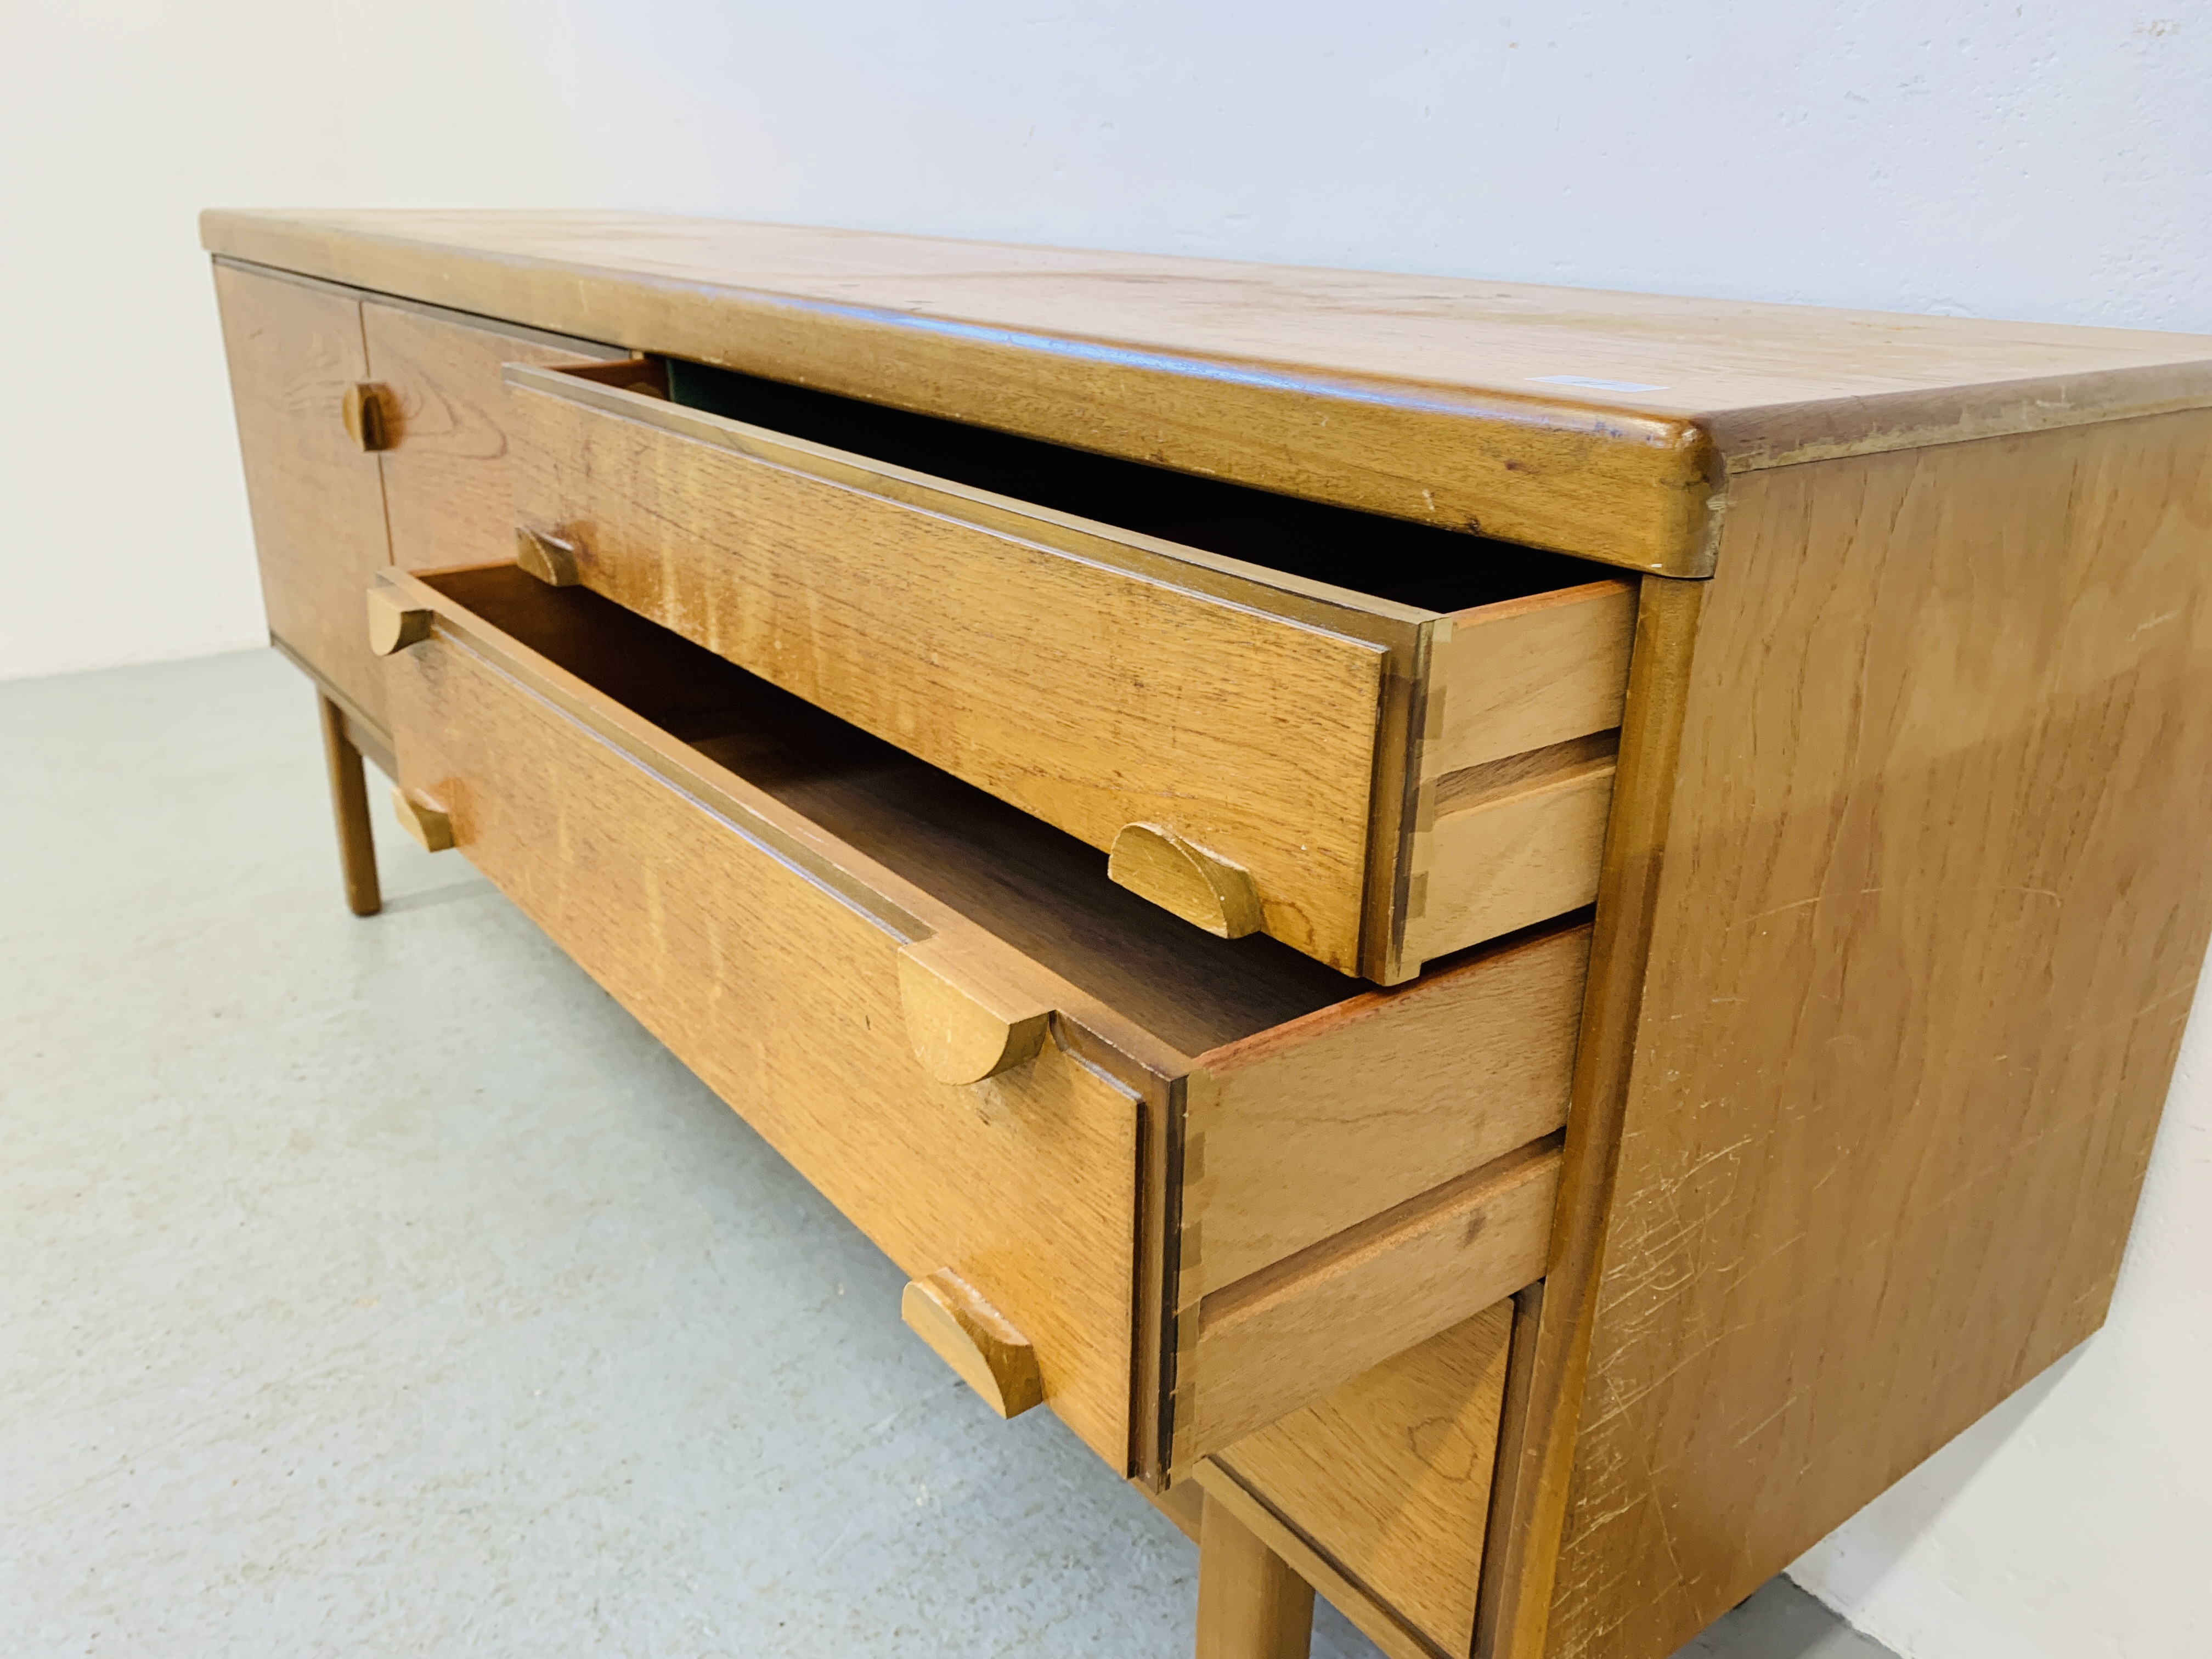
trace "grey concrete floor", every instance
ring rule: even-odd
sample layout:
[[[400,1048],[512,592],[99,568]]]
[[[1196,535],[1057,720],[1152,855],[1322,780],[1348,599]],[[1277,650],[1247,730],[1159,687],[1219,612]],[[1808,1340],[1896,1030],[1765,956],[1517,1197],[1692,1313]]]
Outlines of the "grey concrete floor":
[[[456,855],[426,856],[378,818],[389,908],[364,923],[342,907],[308,689],[270,653],[0,685],[0,1653],[64,1656],[1030,1655],[1172,1656],[1188,1653],[1196,1565],[1189,1545],[1043,1413],[1000,1424],[898,1322],[899,1273]],[[1747,1659],[1865,1659],[1881,1652],[1778,1581],[1686,1653]],[[1368,1659],[1375,1650],[1324,1608],[1315,1654]]]

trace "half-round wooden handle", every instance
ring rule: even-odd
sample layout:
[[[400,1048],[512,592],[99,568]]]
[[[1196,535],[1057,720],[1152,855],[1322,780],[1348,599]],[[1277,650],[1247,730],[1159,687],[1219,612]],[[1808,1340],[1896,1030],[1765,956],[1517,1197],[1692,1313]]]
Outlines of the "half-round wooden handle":
[[[395,788],[392,797],[394,813],[408,833],[428,851],[437,852],[452,849],[456,844],[450,815],[426,796],[402,788]]]
[[[371,651],[380,656],[390,655],[429,638],[435,613],[426,608],[404,605],[387,590],[380,586],[368,589],[366,595],[368,640]]]
[[[1259,931],[1263,919],[1256,886],[1248,871],[1152,824],[1131,823],[1120,830],[1110,851],[1109,878],[1191,923],[1222,938],[1239,938]]]
[[[516,527],[516,562],[521,568],[541,581],[555,586],[579,585],[580,578],[577,546],[573,541],[526,526]]]
[[[902,1299],[901,1317],[1003,1418],[1010,1419],[1042,1402],[1044,1393],[1036,1352],[1026,1338],[966,1281],[948,1269],[907,1284]]]
[[[348,386],[342,395],[341,416],[347,431],[362,451],[374,452],[391,448],[396,440],[396,422],[392,419],[389,393],[384,386],[375,382],[357,382]]]
[[[999,983],[983,963],[958,962],[931,939],[902,947],[898,961],[900,994],[909,1042],[928,1074],[942,1084],[970,1085],[1027,1063],[1038,1056],[1048,1032],[1051,1010],[1015,985]]]

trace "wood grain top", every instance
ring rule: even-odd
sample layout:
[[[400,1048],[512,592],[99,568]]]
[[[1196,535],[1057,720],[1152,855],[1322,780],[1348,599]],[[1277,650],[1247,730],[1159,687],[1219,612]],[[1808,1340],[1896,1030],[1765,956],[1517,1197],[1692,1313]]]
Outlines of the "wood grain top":
[[[389,210],[290,212],[213,210],[203,216],[203,241],[216,254],[638,349],[694,358],[1267,488],[1681,575],[1709,574],[1728,472],[2212,404],[2212,337],[1727,301],[606,212]]]

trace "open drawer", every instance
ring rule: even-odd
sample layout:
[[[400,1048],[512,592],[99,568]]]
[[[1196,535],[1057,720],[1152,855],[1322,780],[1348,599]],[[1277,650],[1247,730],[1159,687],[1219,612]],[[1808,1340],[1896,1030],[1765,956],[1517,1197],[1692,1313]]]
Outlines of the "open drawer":
[[[1595,897],[1633,625],[1634,588],[1597,567],[1553,554],[1288,498],[686,363],[658,366],[672,400],[628,364],[611,374],[508,368],[510,465],[524,565],[550,582],[581,584],[1103,850],[1115,879],[1218,935],[1262,932],[1341,971],[1397,984],[1432,959],[1587,904]]]
[[[1586,923],[1535,929],[1389,992],[1364,988],[1265,938],[1212,939],[1107,880],[1103,854],[584,589],[549,587],[504,565],[382,578],[368,595],[373,641],[386,655],[403,817],[430,846],[457,846],[933,1296],[964,1297],[992,1364],[1018,1349],[1042,1397],[1115,1468],[1158,1481],[1508,1294],[1542,1273],[1589,935]]]

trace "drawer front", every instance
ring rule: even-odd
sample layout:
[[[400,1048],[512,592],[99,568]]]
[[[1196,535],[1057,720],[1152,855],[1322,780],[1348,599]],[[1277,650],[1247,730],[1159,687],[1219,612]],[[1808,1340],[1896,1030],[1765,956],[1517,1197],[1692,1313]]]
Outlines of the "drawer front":
[[[902,1016],[898,931],[634,758],[465,640],[441,633],[391,658],[389,684],[403,790],[444,811],[456,846],[916,1279],[948,1268],[989,1297],[1035,1344],[1047,1401],[1109,1464],[1128,1468],[1139,1101],[1130,1091],[1048,1042],[1033,1062],[968,1087],[936,1084],[921,1071]]]
[[[887,467],[869,477],[836,453],[599,386],[560,387],[558,376],[510,374],[512,471],[520,521],[570,544],[581,582],[799,696],[1103,849],[1129,825],[1154,825],[1250,877],[1264,932],[1345,972],[1358,972],[1378,767],[1405,744],[1384,738],[1387,647],[1085,556],[1075,534],[1043,512],[983,522],[991,498],[966,499]]]

